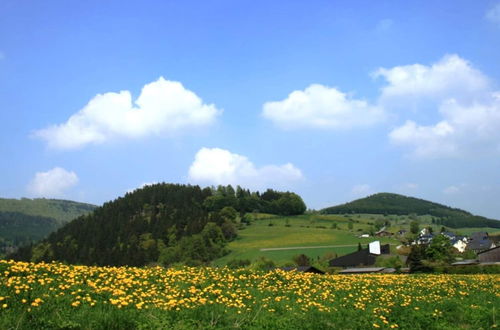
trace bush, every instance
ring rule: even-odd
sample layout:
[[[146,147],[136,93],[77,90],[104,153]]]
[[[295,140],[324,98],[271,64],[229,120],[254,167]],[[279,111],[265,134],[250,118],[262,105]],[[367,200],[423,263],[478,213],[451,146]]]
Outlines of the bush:
[[[250,260],[246,259],[232,259],[227,263],[227,267],[231,268],[232,269],[244,268],[250,265],[251,264]]]

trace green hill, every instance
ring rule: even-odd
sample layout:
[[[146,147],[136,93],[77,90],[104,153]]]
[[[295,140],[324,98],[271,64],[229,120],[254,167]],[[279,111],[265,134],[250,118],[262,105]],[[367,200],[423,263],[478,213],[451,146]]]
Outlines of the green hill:
[[[64,200],[48,199],[24,199],[0,199],[0,255],[14,250],[20,246],[42,239],[55,230],[71,220],[88,213],[92,211],[96,206],[88,204]]]
[[[340,205],[323,209],[320,213],[327,214],[349,214],[353,213],[360,214],[380,214],[407,215],[411,214],[422,215],[429,215],[435,217],[435,223],[449,227],[455,228],[472,227],[485,227],[500,228],[500,221],[474,215],[466,211],[457,208],[453,208],[440,204],[416,198],[390,193],[380,193]]]
[[[137,190],[95,209],[93,213],[78,218],[67,224],[33,247],[28,246],[11,255],[14,259],[40,261],[49,261],[56,260],[71,263],[94,265],[123,265],[140,266],[158,262],[165,265],[181,262],[194,265],[208,262],[225,254],[225,244],[236,236],[238,215],[241,219],[245,213],[260,209],[270,213],[283,215],[304,213],[306,207],[299,195],[289,192],[279,192],[269,189],[262,194],[245,190],[239,187],[235,190],[231,186],[203,189],[198,186],[167,184],[155,184]]]
[[[60,224],[64,224],[83,214],[93,211],[97,207],[94,205],[65,200],[39,198],[35,199],[21,198],[23,199],[8,199],[0,198],[0,212],[13,212],[20,213],[32,216],[39,216],[56,220]]]

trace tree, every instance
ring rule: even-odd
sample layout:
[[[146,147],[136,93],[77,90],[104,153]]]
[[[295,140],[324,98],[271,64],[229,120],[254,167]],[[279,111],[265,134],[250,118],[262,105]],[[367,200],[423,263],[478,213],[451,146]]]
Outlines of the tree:
[[[358,241],[358,246],[357,251],[361,251],[362,249],[361,243],[359,242]]]
[[[410,223],[410,232],[413,234],[418,234],[419,230],[419,224],[418,220],[412,220]]]
[[[311,262],[309,257],[303,254],[300,254],[293,257],[293,260],[296,265],[300,267],[301,266],[310,266]]]
[[[220,212],[219,213],[223,220],[225,221],[229,221],[235,223],[238,215],[237,211],[232,207],[231,206],[227,206],[223,208],[222,208]]]
[[[425,251],[425,256],[427,260],[435,262],[450,263],[453,259],[453,248],[449,239],[443,235],[436,235],[432,240],[428,247]]]
[[[429,270],[429,268],[423,264],[425,263],[421,262],[423,261],[425,257],[425,246],[421,245],[413,245],[407,259],[407,264],[410,268],[410,272],[414,273],[415,272],[425,272]]]

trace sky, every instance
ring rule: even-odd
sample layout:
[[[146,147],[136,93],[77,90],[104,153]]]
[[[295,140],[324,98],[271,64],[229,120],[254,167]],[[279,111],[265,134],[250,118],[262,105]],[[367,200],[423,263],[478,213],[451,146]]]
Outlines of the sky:
[[[285,1],[38,1],[0,0],[0,196],[6,198],[34,197],[59,198],[102,204],[146,184],[161,182],[198,184],[202,186],[233,184],[260,191],[270,188],[300,193],[309,208],[320,209],[379,192],[392,192],[430,200],[500,220],[500,5],[500,1]]]

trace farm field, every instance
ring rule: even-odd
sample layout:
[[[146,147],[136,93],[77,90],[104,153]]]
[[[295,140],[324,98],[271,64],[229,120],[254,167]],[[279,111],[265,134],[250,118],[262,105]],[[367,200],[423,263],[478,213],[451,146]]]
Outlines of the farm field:
[[[293,257],[299,254],[304,254],[313,259],[321,258],[327,253],[334,253],[339,256],[353,252],[357,250],[357,244],[361,243],[365,248],[370,241],[379,240],[383,244],[388,243],[394,247],[402,243],[396,238],[378,237],[361,238],[357,237],[363,233],[368,233],[374,222],[378,219],[389,219],[392,225],[386,229],[395,234],[400,228],[409,231],[410,218],[406,216],[389,215],[385,218],[381,215],[367,214],[333,215],[319,215],[315,214],[294,216],[281,216],[262,214],[256,214],[251,224],[238,232],[238,237],[227,245],[231,252],[227,255],[214,261],[213,265],[222,266],[234,259],[246,259],[253,261],[260,257],[265,257],[281,265],[291,262]],[[500,229],[484,227],[480,228],[466,228],[448,229],[462,235],[468,235],[473,232],[484,231],[491,235],[500,234]],[[439,232],[442,226],[431,224],[431,216],[417,216],[421,228],[431,226],[435,232]],[[266,250],[273,248],[295,248],[286,250]],[[348,230],[348,222],[352,222],[353,228]],[[300,247],[308,247],[301,250]]]
[[[353,230],[348,229],[349,218],[339,215],[305,215],[284,217],[274,216],[267,217],[263,214],[259,214],[251,225],[239,231],[237,239],[227,244],[231,253],[215,261],[214,265],[221,266],[233,259],[243,259],[254,260],[262,256],[270,259],[280,265],[292,261],[293,256],[303,254],[315,259],[323,256],[327,253],[335,253],[339,256],[356,251],[358,242],[365,247],[370,242],[374,240],[374,238],[357,238],[362,233],[369,232],[372,215],[353,216]],[[320,248],[316,248],[264,251],[261,249],[274,248],[312,247],[320,246]],[[396,245],[400,244],[398,240],[390,238],[375,238],[385,243]],[[329,248],[325,248],[321,246],[336,246]],[[331,227],[335,224],[336,228]]]
[[[2,260],[0,264],[0,329],[81,328],[103,329],[166,328],[186,329],[199,328],[292,329],[366,329],[370,328],[429,329],[486,329],[497,327],[500,302],[500,275],[316,275],[282,271],[264,272],[223,268],[184,268],[174,269],[152,268],[72,266],[55,263],[27,263]]]

